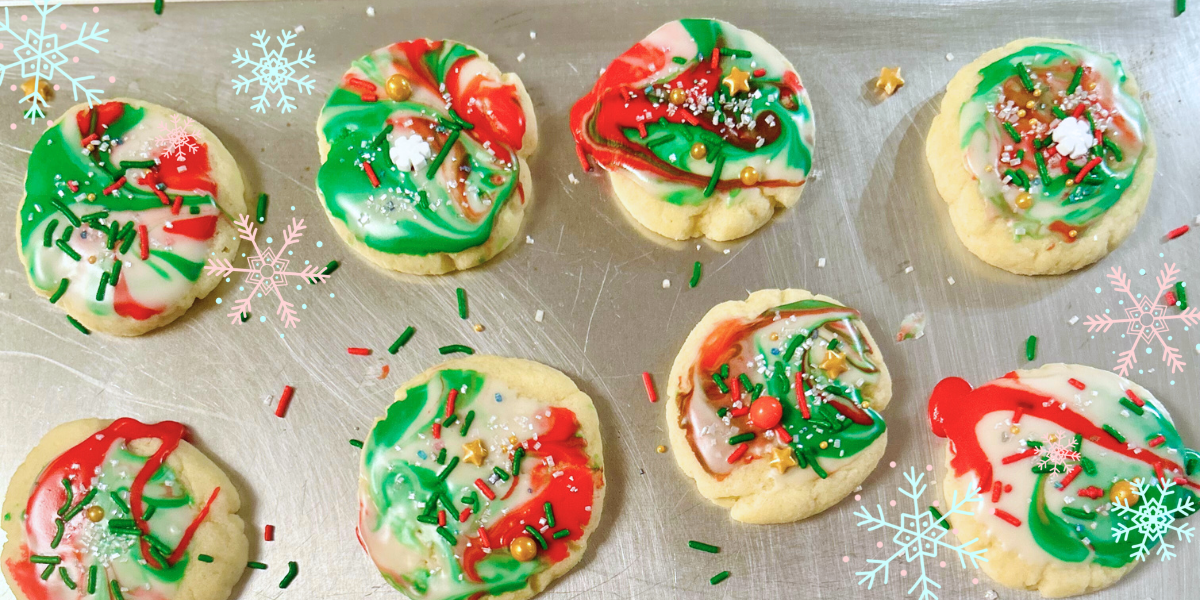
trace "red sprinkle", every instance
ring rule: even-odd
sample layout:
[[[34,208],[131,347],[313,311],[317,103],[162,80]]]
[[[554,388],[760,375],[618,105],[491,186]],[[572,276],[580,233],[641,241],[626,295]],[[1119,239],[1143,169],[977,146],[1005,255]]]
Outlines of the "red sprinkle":
[[[1150,441],[1149,444],[1152,447],[1156,447],[1163,444],[1166,441],[1164,436],[1160,434]]]
[[[642,377],[646,393],[650,402],[653,403],[657,402],[657,394],[654,387],[652,377],[649,372],[643,372]]]
[[[997,508],[993,510],[995,516],[1003,520],[1016,527],[1018,527],[1023,523],[1018,518],[1003,510]]]
[[[1189,232],[1191,226],[1185,224],[1171,231],[1167,235],[1167,239],[1172,240],[1177,238]]]
[[[1085,105],[1081,102],[1080,102],[1073,111],[1072,116],[1078,119],[1080,117],[1081,117],[1085,109]]]
[[[638,120],[636,124],[637,129],[641,138],[646,138],[648,134],[647,133],[645,125],[641,120]]]
[[[104,189],[103,192],[104,195],[111,195],[115,191],[122,187],[126,182],[126,178],[122,176]]]
[[[79,187],[77,182],[73,180],[68,180],[67,183],[68,188],[73,192],[79,192]]]
[[[1173,481],[1178,485],[1182,486],[1187,485],[1190,483],[1187,478],[1183,477],[1176,477]]]
[[[1085,488],[1081,489],[1076,492],[1079,496],[1096,499],[1104,495],[1104,491],[1099,488],[1094,486],[1090,486]]]
[[[1166,306],[1175,306],[1178,300],[1173,290],[1167,290],[1163,295],[1162,304]]]
[[[766,70],[763,68],[757,68],[759,69],[755,69],[752,73],[754,77],[762,77],[766,75]]]
[[[746,453],[748,448],[748,444],[743,442],[736,447],[732,453],[727,459],[727,463],[732,464],[738,461]]]
[[[793,437],[781,426],[774,428],[775,435],[785,444],[791,443]]]
[[[378,102],[378,96],[374,93],[363,93],[360,97],[363,102]]]
[[[1014,414],[1011,420],[1011,424],[1018,424],[1023,415],[1025,409],[1025,405],[1018,405],[1014,411]]]
[[[171,210],[172,215],[179,215],[181,208],[183,200],[182,196],[176,196],[172,205]]]
[[[719,64],[719,56],[720,56],[718,48],[714,48],[711,58],[711,68],[714,69],[718,68]]]
[[[274,541],[274,537],[275,527],[269,524],[264,527],[264,531],[263,533],[264,537],[264,541],[270,542]]]
[[[482,543],[484,548],[491,549],[491,543],[485,528],[481,526],[478,529],[477,533]]]
[[[1134,391],[1130,389],[1126,391],[1126,396],[1135,404],[1140,407],[1144,407],[1144,401],[1137,396]]]
[[[388,375],[390,370],[390,366],[385,363],[382,367],[381,374],[376,378],[381,380],[386,378]]]
[[[584,172],[592,172],[592,167],[588,161],[586,152],[581,144],[576,144],[576,153]]]
[[[680,109],[679,113],[685,121],[694,126],[699,124],[698,118],[689,111],[685,109]]]
[[[1081,183],[1088,173],[1102,161],[1101,157],[1094,157],[1078,172],[1074,180],[1076,184]]]
[[[745,406],[738,408],[730,410],[729,415],[732,417],[740,417],[744,416],[748,414],[750,409],[749,406]]]
[[[448,391],[447,401],[445,406],[443,418],[448,418],[456,411],[456,401],[459,391],[457,388],[453,388]]]
[[[1062,479],[1059,484],[1060,489],[1065,489],[1082,471],[1082,467],[1076,464]]]
[[[370,93],[374,93],[376,89],[375,84],[355,77],[351,77],[346,81],[346,86],[356,88],[363,92]]]
[[[285,386],[277,406],[275,414],[278,417],[283,418],[286,414],[293,397],[295,389],[289,385],[285,385]]]
[[[371,354],[371,350],[367,348],[351,347],[347,349],[348,353],[352,355],[366,356]]]
[[[804,420],[809,420],[811,416],[810,410],[807,401],[807,387],[803,380],[803,374],[798,372],[795,376],[795,386],[796,390],[798,407]]]
[[[140,239],[140,258],[146,261],[149,257],[149,241],[147,227],[143,224],[139,224],[137,228]]]
[[[464,523],[472,514],[472,510],[470,506],[466,506],[461,512],[458,518],[460,523]]]
[[[89,135],[81,140],[81,146],[86,147],[93,142],[99,139],[99,136],[94,133]]]
[[[1004,488],[1004,493],[1010,493],[1013,489],[1011,484],[1006,484]]]
[[[380,187],[380,182],[372,166],[369,161],[363,160],[361,163],[361,167],[365,172],[372,186],[376,188]]]
[[[1157,478],[1160,480],[1165,480],[1165,474],[1161,463],[1156,463],[1154,466]]]
[[[1005,457],[1002,460],[1002,464],[1007,465],[1024,459],[1036,455],[1037,450],[1033,448],[1029,448],[1022,452]]]
[[[994,504],[999,501],[1002,493],[1002,485],[1000,481],[996,480],[993,484],[992,491],[991,500]]]
[[[442,427],[440,423],[435,422],[431,426],[431,432],[432,436],[436,439],[440,439],[440,436]]]
[[[161,190],[156,187],[152,188],[152,190],[159,199],[161,203],[165,206],[170,206],[171,202],[170,198]]]
[[[487,484],[484,480],[477,478],[474,483],[476,488],[480,490],[488,500],[495,500],[495,494]]]
[[[1080,390],[1084,390],[1086,386],[1081,382],[1071,377],[1068,381],[1072,386]]]
[[[439,526],[444,527],[446,523],[446,515],[444,510],[438,510],[438,522]]]

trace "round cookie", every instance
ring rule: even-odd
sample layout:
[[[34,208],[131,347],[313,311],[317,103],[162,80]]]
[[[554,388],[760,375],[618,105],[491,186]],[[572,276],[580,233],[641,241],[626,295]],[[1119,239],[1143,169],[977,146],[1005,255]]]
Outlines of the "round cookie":
[[[597,415],[591,400],[566,376],[552,368],[526,360],[488,356],[477,356],[445,362],[415,377],[398,390],[386,417],[376,422],[363,447],[359,486],[359,540],[386,580],[409,597],[432,600],[458,598],[519,600],[532,597],[579,562],[589,538],[600,519],[605,487],[602,448]]]
[[[518,75],[501,72],[482,51],[455,41],[419,39],[390,45],[356,60],[330,96],[316,121],[322,163],[317,178],[317,189],[335,230],[351,247],[381,267],[412,274],[439,274],[482,265],[509,245],[516,236],[532,191],[527,159],[537,146],[537,127],[531,101]]]
[[[857,487],[875,467],[886,446],[886,426],[880,414],[891,398],[891,379],[878,348],[856,310],[803,290],[757,290],[744,301],[728,301],[712,308],[689,335],[673,365],[667,389],[666,418],[672,451],[681,469],[695,481],[702,496],[730,510],[732,519],[749,523],[783,523],[803,519],[829,508]]]
[[[624,208],[641,224],[660,235],[679,240],[703,236],[720,242],[748,235],[768,222],[776,211],[791,207],[798,201],[812,166],[815,131],[811,104],[795,68],[779,51],[756,34],[715,19],[685,19],[665,24],[607,66],[591,91],[573,106],[569,121],[582,162],[589,156],[609,173],[613,189]]]
[[[1022,39],[986,53],[962,69],[949,84],[927,140],[926,153],[940,195],[949,204],[951,219],[960,239],[973,254],[990,264],[1017,274],[1060,274],[1090,265],[1118,247],[1134,228],[1148,200],[1155,167],[1156,149],[1135,83],[1117,58],[1063,40]]]
[[[249,544],[239,515],[240,496],[223,471],[186,440],[187,428],[176,422],[145,424],[124,417],[115,421],[88,419],[61,424],[45,435],[14,474],[5,497],[0,522],[7,537],[0,559],[0,568],[17,600],[62,600],[86,597],[225,600],[245,570]]]
[[[87,328],[125,336],[139,335],[172,322],[219,283],[219,277],[202,273],[207,259],[232,259],[239,245],[230,216],[246,212],[244,184],[237,163],[212,132],[183,115],[160,106],[136,100],[116,99],[89,108],[84,104],[74,106],[48,128],[32,150],[25,183],[25,195],[17,215],[18,249],[31,286],[39,295],[49,298]]]
[[[942,491],[947,500],[964,499],[971,489],[981,489],[981,502],[967,505],[968,513],[948,515],[959,540],[978,540],[970,549],[986,548],[983,570],[997,582],[1008,587],[1039,591],[1044,597],[1062,597],[1091,592],[1110,586],[1132,569],[1138,558],[1138,544],[1145,542],[1150,556],[1158,542],[1137,531],[1123,531],[1138,524],[1129,512],[1162,504],[1169,512],[1180,502],[1192,504],[1179,518],[1196,511],[1200,455],[1185,446],[1166,409],[1146,389],[1111,372],[1080,365],[1050,364],[1037,369],[1011,372],[974,390],[961,378],[946,378],[935,387],[928,406],[933,433],[947,439],[947,472]]]

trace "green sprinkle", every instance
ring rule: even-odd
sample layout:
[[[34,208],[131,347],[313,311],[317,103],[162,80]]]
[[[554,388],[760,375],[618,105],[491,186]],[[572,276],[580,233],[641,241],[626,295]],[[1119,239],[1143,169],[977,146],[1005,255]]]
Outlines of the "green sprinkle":
[[[98,488],[92,488],[77,504],[63,515],[64,522],[68,522],[82,511],[84,507],[94,499],[98,492]]]
[[[727,441],[730,446],[735,446],[739,444],[753,440],[757,436],[752,432],[747,432],[730,437]]]
[[[54,219],[46,226],[48,227],[44,230],[43,239],[43,247],[50,247],[53,242],[53,234],[59,223],[58,219]]]
[[[741,58],[750,58],[753,54],[748,50],[733,48],[726,48],[728,47],[719,49],[720,54],[724,56],[731,56]]]
[[[449,427],[453,425],[453,424],[457,422],[458,418],[457,414],[451,414],[450,416],[445,418],[442,422],[442,427]]]
[[[267,193],[259,193],[256,211],[256,218],[259,223],[264,223],[267,215],[267,211],[269,200]]]
[[[120,510],[127,514],[131,511],[125,501],[121,498],[118,492],[111,492],[110,497]]]
[[[79,331],[85,335],[90,335],[90,330],[77,320],[71,316],[67,314],[66,318],[70,324],[74,327]]]
[[[719,373],[714,372],[712,375],[712,379],[722,394],[730,392],[728,386]]]
[[[448,464],[441,470],[437,476],[437,481],[444,481],[457,466],[460,460],[456,455],[450,459]]]
[[[265,563],[253,561],[247,563],[247,567],[252,569],[261,570],[265,570],[269,567]]]
[[[513,476],[519,475],[520,471],[521,463],[524,457],[525,451],[524,447],[518,446],[514,451],[512,465],[510,470]]]
[[[461,287],[456,289],[457,304],[458,308],[458,313],[461,319],[467,319],[468,315],[468,310],[466,294],[465,290]]]
[[[96,590],[97,575],[98,569],[96,565],[91,565],[89,571],[87,588],[88,594],[94,594]],[[94,116],[95,112],[96,111],[92,111]],[[211,557],[209,557],[209,561],[211,561]],[[207,555],[201,555],[202,557]]]
[[[1094,475],[1097,473],[1097,469],[1095,463],[1090,459],[1086,457],[1081,457],[1080,464],[1084,472],[1089,475]]]
[[[334,272],[340,267],[340,263],[336,260],[332,260],[323,268],[322,274],[326,275],[330,275]]]
[[[443,447],[439,452],[435,460],[438,464],[443,465],[446,463],[447,452],[446,448]]]
[[[725,162],[725,157],[722,152],[715,158],[714,169],[713,173],[704,191],[704,197],[710,197],[713,193],[721,176],[721,172]]]
[[[100,281],[96,292],[95,299],[98,301],[103,301],[105,297],[110,277],[110,273],[106,271],[101,274]]]
[[[562,529],[553,533],[552,536],[553,539],[559,539],[567,537],[570,535],[570,530],[566,529]]]
[[[681,65],[686,64],[687,60],[685,58],[678,56],[676,56],[672,58],[673,62],[674,62]]]
[[[459,344],[455,344],[451,345],[443,346],[438,349],[440,354],[444,355],[454,353],[464,353],[470,355],[474,355],[474,350],[468,346]]]
[[[79,227],[82,222],[76,214],[65,204],[59,198],[51,198],[51,202],[55,209],[62,213],[74,227]]]
[[[248,312],[244,312],[240,313],[239,318],[240,316],[240,321],[243,323],[247,322],[251,316],[251,313],[247,311]]]
[[[1083,437],[1081,433],[1077,433],[1074,437],[1072,445],[1072,451],[1078,452],[1081,448],[1082,442]]]
[[[1058,106],[1053,106],[1051,109],[1052,113],[1059,119],[1064,119],[1069,115]]]
[[[453,533],[452,533],[447,529],[443,526],[439,526],[436,530],[439,535],[449,544],[453,546],[457,544],[457,540]]]
[[[64,488],[66,497],[64,503],[56,513],[61,516],[67,511],[73,502],[73,490],[69,478],[64,478],[60,481]]]
[[[41,564],[56,565],[61,563],[61,558],[56,556],[32,555],[29,560],[34,564]]]
[[[156,166],[158,164],[153,160],[146,160],[144,161],[121,161],[119,164],[120,169],[125,170],[132,168],[137,168],[148,169]]]
[[[164,7],[164,0],[155,0],[153,9],[156,15],[162,15]]]
[[[282,589],[287,588],[296,578],[299,572],[298,563],[294,561],[288,561],[288,572],[278,585]]]
[[[1038,338],[1031,334],[1026,340],[1025,349],[1025,356],[1027,361],[1032,361],[1036,358]]]
[[[730,571],[723,571],[710,578],[710,585],[716,585],[724,581],[729,578],[731,574]]]
[[[936,507],[930,506],[928,509],[930,513],[934,518],[936,523],[944,528],[949,531],[951,528],[948,522],[941,512],[936,508]]]
[[[65,242],[69,242],[74,232],[75,228],[69,225],[63,229],[59,239]]]
[[[540,547],[544,550],[548,549],[548,544],[543,535],[538,531],[530,525],[525,525],[525,531],[529,533],[533,537],[534,537]]]
[[[1034,152],[1034,157],[1040,178],[1044,185],[1046,185],[1050,182],[1051,178],[1049,174],[1047,165],[1041,152]]]
[[[73,590],[77,589],[77,585],[71,578],[68,571],[63,567],[59,567],[58,571],[60,576],[64,583],[69,589]]]
[[[121,253],[125,253],[129,251],[129,250],[136,238],[136,236],[132,235],[122,235],[123,240],[120,247],[118,251]],[[126,225],[132,225],[132,221],[131,221]]]
[[[41,576],[40,576],[42,580],[48,580],[51,575],[55,572],[55,565],[48,565],[42,572]]]
[[[1115,161],[1118,162],[1123,162],[1123,153],[1120,148],[1111,138],[1105,137],[1104,139],[1103,146],[1112,153]]]
[[[1068,87],[1068,94],[1073,94],[1076,90],[1080,84],[1084,69],[1082,65],[1078,66]]]
[[[55,242],[56,246],[75,261],[81,260],[81,255],[72,248],[65,240],[60,239]]]
[[[456,122],[459,127],[465,129],[470,130],[474,128],[474,125],[466,121],[457,114],[453,109],[449,109],[448,112],[449,116]]]
[[[1065,505],[1061,510],[1065,515],[1083,520],[1094,520],[1096,517],[1096,513],[1083,510]]]
[[[110,583],[110,588],[112,592],[112,596],[114,600],[124,600],[124,597],[120,589],[120,586],[117,580],[112,580]]]
[[[472,410],[467,413],[459,432],[461,437],[466,437],[475,417],[475,412]]]
[[[149,521],[157,511],[157,507],[151,504],[145,511],[143,516],[143,520]]]
[[[726,407],[720,407],[717,411],[717,413],[720,418],[724,418],[729,411],[730,410]]]
[[[416,519],[418,522],[431,525],[437,525],[439,521],[438,518],[427,514],[417,515]],[[435,502],[430,505],[436,506],[436,499]]]
[[[121,273],[123,263],[119,260],[115,260],[111,269],[110,274],[109,280],[109,284],[116,288],[119,277]]]
[[[137,528],[135,520],[131,518],[121,518],[117,519],[111,519],[107,522],[110,529],[119,528]]]
[[[1030,75],[1027,65],[1023,63],[1018,63],[1016,66],[1016,70],[1019,77],[1026,90],[1031,92],[1034,91],[1035,87]]]
[[[1114,428],[1107,424],[1103,424],[1102,429],[1108,433],[1120,443],[1125,443],[1126,439],[1121,433]]]
[[[1175,294],[1178,308],[1182,310],[1187,310],[1188,306],[1188,303],[1186,291],[1186,284],[1183,282],[1175,282]]]
[[[510,479],[510,475],[505,471],[498,466],[493,467],[493,473],[503,481],[507,481]]]
[[[556,523],[552,505],[550,502],[545,502],[543,506],[547,524],[547,526],[552,528],[555,527]]]
[[[1004,122],[1003,127],[1013,140],[1013,141],[1018,143],[1021,142],[1021,136],[1012,124],[1008,122]]]
[[[1144,414],[1144,409],[1140,407],[1131,401],[1127,398],[1122,398],[1118,401],[1122,406],[1140,416]]]
[[[389,353],[396,354],[401,347],[405,346],[415,333],[415,328],[412,326],[408,326],[402,333],[393,343],[388,349]]]
[[[698,284],[700,280],[702,272],[702,264],[700,261],[696,261],[693,266],[692,275],[689,281],[689,288],[695,288]]]
[[[809,465],[813,470],[820,478],[824,479],[828,477],[827,473],[818,463],[815,456],[809,461]]]
[[[199,214],[200,212],[200,207],[197,205],[193,205],[189,206],[189,213],[192,214]]]
[[[364,445],[363,441],[356,439],[350,439],[349,442],[353,447],[361,449]]]
[[[698,541],[692,540],[688,542],[688,546],[693,549],[713,554],[716,554],[720,552],[720,548],[717,546]]]
[[[1186,10],[1186,0],[1175,0],[1175,15],[1178,16],[1182,15]]]
[[[427,171],[427,179],[433,179],[437,171],[447,156],[451,148],[457,141],[460,135],[460,131],[456,130],[452,130],[432,162],[431,162]]]
[[[50,544],[51,549],[55,549],[61,542],[64,531],[64,522],[60,517],[55,519],[56,532]]]

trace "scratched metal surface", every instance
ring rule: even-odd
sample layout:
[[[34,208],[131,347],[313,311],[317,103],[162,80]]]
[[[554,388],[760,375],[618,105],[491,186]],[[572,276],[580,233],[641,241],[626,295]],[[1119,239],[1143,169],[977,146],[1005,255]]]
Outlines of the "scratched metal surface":
[[[135,340],[80,335],[26,286],[12,235],[0,237],[0,480],[5,482],[41,435],[58,422],[92,416],[182,420],[241,488],[252,541],[265,523],[277,525],[277,542],[252,542],[252,556],[272,565],[269,573],[248,572],[237,592],[240,598],[275,598],[286,560],[299,560],[302,574],[286,595],[293,598],[400,597],[383,583],[355,542],[356,453],[345,440],[362,436],[404,379],[439,361],[436,346],[465,342],[484,352],[536,359],[567,372],[594,398],[603,422],[609,485],[603,520],[581,565],[545,593],[548,598],[903,598],[917,570],[868,592],[852,574],[893,551],[891,535],[856,528],[854,498],[802,523],[765,527],[741,526],[701,498],[657,445],[665,442],[661,406],[647,403],[639,373],[655,373],[661,390],[677,347],[709,306],[763,287],[801,287],[828,294],[862,310],[894,373],[896,398],[887,413],[892,442],[879,469],[863,484],[862,503],[881,503],[894,521],[903,507],[889,508],[906,467],[940,466],[942,451],[924,426],[924,401],[938,378],[957,374],[977,383],[1024,365],[1021,343],[1031,332],[1041,336],[1040,358],[1111,367],[1127,342],[1116,332],[1094,337],[1067,319],[1117,307],[1103,277],[1110,267],[1122,266],[1147,293],[1162,262],[1179,263],[1183,278],[1195,280],[1196,232],[1167,244],[1160,235],[1195,216],[1198,148],[1200,12],[1173,19],[1168,0],[997,2],[825,1],[670,2],[535,0],[521,4],[455,0],[431,3],[373,1],[376,17],[364,14],[368,2],[169,3],[159,19],[146,4],[64,7],[52,15],[52,23],[100,20],[111,38],[98,56],[82,55],[79,70],[117,78],[106,91],[175,107],[212,128],[240,161],[252,189],[272,194],[271,213],[260,237],[279,236],[292,216],[310,226],[295,256],[321,264],[335,258],[343,263],[331,283],[288,293],[305,308],[298,328],[284,332],[271,318],[273,305],[255,303],[268,322],[230,325],[214,298],[236,298],[238,281],[223,285],[171,327]],[[1138,229],[1121,248],[1093,268],[1063,277],[1021,278],[984,266],[956,240],[922,155],[925,135],[946,81],[976,54],[1025,35],[1067,37],[1120,54],[1142,85],[1160,149],[1154,195]],[[336,239],[315,197],[313,181],[318,162],[313,123],[326,94],[350,60],[386,43],[419,36],[459,38],[485,49],[502,68],[522,74],[536,105],[543,143],[533,161],[535,200],[520,241],[487,267],[437,279],[399,276],[372,268]],[[607,62],[664,21],[684,16],[715,16],[759,32],[795,62],[811,94],[819,130],[816,177],[799,205],[744,241],[718,246],[663,242],[640,234],[609,196],[603,178],[580,173],[566,125],[567,111]],[[304,25],[297,47],[315,49],[317,90],[288,115],[251,113],[249,96],[232,93],[230,53],[249,47],[254,29],[273,31]],[[20,122],[8,80],[0,93],[0,224],[13,222],[28,154],[41,129]],[[1200,544],[1184,545],[1172,564],[1146,564],[1098,598],[1183,598],[1200,585]],[[1171,375],[1155,355],[1141,357],[1139,381],[1169,403],[1186,438],[1200,440],[1200,412],[1195,410],[1198,364]],[[942,598],[981,598],[994,587],[983,573],[930,563]],[[908,84],[892,98],[877,103],[869,83],[884,65],[901,65]],[[887,341],[905,315],[921,309],[930,316],[925,338],[900,344]],[[287,419],[273,417],[271,403],[286,383],[298,390]],[[1194,363],[1200,336],[1175,328],[1173,342]],[[410,323],[419,332],[395,357],[383,350]],[[456,317],[454,287],[469,290],[471,318]],[[688,538],[720,544],[716,557],[686,549]],[[706,265],[698,289],[685,285],[695,259]],[[347,356],[348,345],[375,348],[371,358]],[[734,577],[713,588],[707,578],[726,568]],[[1002,598],[1029,598],[1033,595],[999,589]],[[60,93],[52,113],[71,105]],[[385,362],[392,376],[372,379]]]

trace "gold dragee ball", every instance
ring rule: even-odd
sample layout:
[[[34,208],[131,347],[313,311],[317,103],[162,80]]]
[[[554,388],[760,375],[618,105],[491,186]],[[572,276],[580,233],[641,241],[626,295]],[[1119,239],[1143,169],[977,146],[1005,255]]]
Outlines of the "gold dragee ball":
[[[54,91],[48,80],[44,78],[32,77],[23,81],[21,85],[22,92],[27,96],[32,94],[37,90],[43,99],[47,101],[53,100]]]
[[[1010,428],[1010,432],[1015,435],[1020,433],[1020,427],[1017,425],[1012,425]]]
[[[92,522],[100,522],[105,517],[105,512],[103,508],[99,506],[95,505],[88,507],[85,514],[87,519]]]
[[[1033,203],[1033,199],[1031,195],[1027,192],[1022,192],[1017,195],[1016,200],[1016,207],[1023,209],[1029,209]]]
[[[408,80],[403,76],[399,74],[393,74],[385,81],[385,89],[388,96],[392,101],[402,102],[408,100],[412,94],[412,89]]]
[[[538,548],[536,542],[531,538],[527,536],[520,536],[513,539],[508,546],[512,557],[521,562],[528,562],[536,557]]]
[[[658,453],[664,453],[668,450],[667,449],[665,445],[658,445],[656,449]]]
[[[757,184],[759,180],[759,172],[752,166],[745,166],[740,173],[740,179],[743,184],[747,186],[752,186]]]
[[[1140,499],[1136,492],[1132,483],[1127,480],[1122,480],[1113,484],[1109,491],[1109,497],[1112,502],[1129,506],[1135,505]]]
[[[701,160],[705,158],[707,154],[707,149],[705,145],[701,142],[697,142],[692,145],[690,150],[690,154],[692,158],[697,160]]]
[[[670,103],[674,105],[682,105],[687,99],[687,94],[682,88],[675,88],[670,91],[668,98]]]

